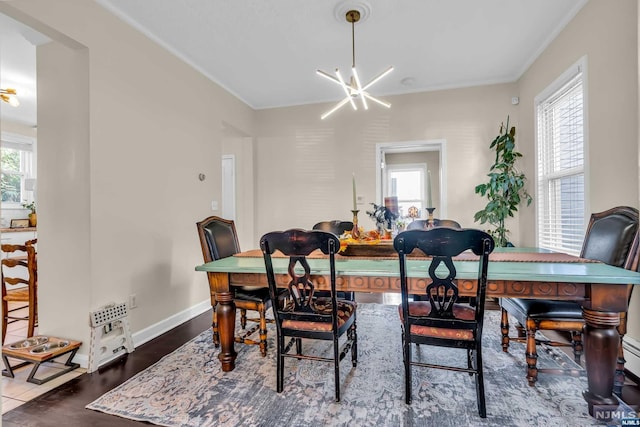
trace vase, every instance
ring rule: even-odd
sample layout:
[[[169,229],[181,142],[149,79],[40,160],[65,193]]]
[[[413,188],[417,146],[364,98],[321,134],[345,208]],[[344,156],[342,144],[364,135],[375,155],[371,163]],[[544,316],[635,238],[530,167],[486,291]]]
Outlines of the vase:
[[[37,214],[35,213],[31,213],[28,215],[29,221],[29,225],[32,227],[36,227],[37,225]]]

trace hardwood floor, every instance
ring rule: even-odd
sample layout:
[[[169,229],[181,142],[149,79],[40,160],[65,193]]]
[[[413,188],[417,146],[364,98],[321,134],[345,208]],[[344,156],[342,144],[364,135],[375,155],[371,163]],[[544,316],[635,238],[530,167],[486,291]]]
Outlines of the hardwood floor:
[[[2,425],[6,427],[15,426],[55,426],[78,427],[82,426],[103,427],[136,426],[147,424],[89,410],[83,407],[103,394],[159,360],[211,326],[211,311],[204,313],[155,339],[138,347],[135,351],[92,374],[84,374],[77,378],[8,412],[2,416]],[[216,357],[218,351],[212,351],[212,357]]]
[[[211,315],[209,311],[141,346],[124,358],[100,369],[97,373],[82,375],[4,414],[1,422],[5,427],[20,426],[64,426],[73,427],[82,426],[103,427],[138,426],[142,423],[90,410],[84,408],[87,404],[146,368],[191,339],[210,327]],[[397,295],[385,294],[357,294],[357,301],[362,302],[374,302],[390,304],[397,304]],[[625,387],[624,393],[625,401],[631,405],[640,405],[640,390],[633,381],[628,380],[629,385]],[[218,351],[212,350],[212,357],[216,357]]]

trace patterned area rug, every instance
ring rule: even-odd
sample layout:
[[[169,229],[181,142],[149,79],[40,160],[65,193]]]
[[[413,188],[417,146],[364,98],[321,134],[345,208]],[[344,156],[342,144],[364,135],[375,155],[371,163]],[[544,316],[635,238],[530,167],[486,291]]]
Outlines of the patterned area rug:
[[[499,311],[486,311],[483,347],[487,409],[487,419],[481,419],[477,414],[474,377],[464,373],[413,367],[413,401],[411,405],[404,404],[404,382],[400,328],[396,306],[376,304],[358,304],[358,366],[352,369],[349,355],[341,364],[342,401],[335,404],[332,367],[328,363],[287,359],[283,394],[275,392],[276,368],[274,345],[275,327],[269,326],[269,353],[262,359],[256,346],[236,345],[238,353],[236,370],[225,373],[221,371],[208,330],[144,371],[87,405],[88,409],[164,426],[410,426],[578,426],[601,425],[587,413],[587,406],[580,393],[587,388],[586,377],[541,374],[536,387],[529,387],[525,378],[524,344],[512,343],[509,353],[502,353],[500,342]],[[437,362],[460,361],[460,367],[467,363],[464,350],[419,346],[413,356]],[[540,350],[540,367],[577,367],[573,360],[554,348],[552,355]],[[324,343],[304,342],[305,350],[310,344],[318,354],[331,354],[331,346]]]

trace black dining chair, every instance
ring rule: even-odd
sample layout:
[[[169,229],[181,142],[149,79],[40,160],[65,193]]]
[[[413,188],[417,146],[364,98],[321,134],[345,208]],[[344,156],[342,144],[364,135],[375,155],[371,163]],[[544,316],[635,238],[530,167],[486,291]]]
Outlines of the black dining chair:
[[[285,358],[292,358],[328,362],[334,365],[335,401],[339,402],[341,398],[339,364],[351,350],[352,367],[357,367],[356,303],[336,298],[336,280],[335,255],[341,246],[339,240],[334,233],[316,230],[291,229],[286,231],[266,233],[260,240],[260,245],[264,258],[277,332],[277,393],[283,392]],[[307,257],[310,253],[318,249],[329,257],[313,261],[329,263],[330,273],[329,281],[330,293],[328,298],[315,296],[317,284],[311,274],[311,270]],[[302,338],[309,339],[333,341],[333,357],[326,357],[304,354],[302,348]],[[272,255],[276,250],[288,257],[288,278],[277,281],[274,269]],[[287,292],[285,297],[278,294],[278,285],[286,287]],[[347,339],[339,346],[339,338],[346,333]],[[290,353],[294,342],[296,350],[294,354]]]
[[[353,228],[353,221],[329,220],[331,221],[321,221],[315,224],[311,229],[316,230],[327,231],[333,233],[339,236],[346,232],[350,232]]]
[[[350,232],[353,228],[353,222],[349,221],[335,220],[328,221],[322,221],[315,224],[312,228],[314,230],[318,230],[330,232],[339,236],[346,232]],[[337,295],[339,298],[346,299],[351,301],[355,300],[354,292],[349,292],[339,291]],[[319,292],[324,294],[321,296],[328,296],[328,293],[323,293],[323,291]]]
[[[433,218],[433,227],[446,227],[455,228],[459,229],[463,227],[456,221],[448,219],[441,219]],[[415,220],[411,222],[407,225],[407,230],[420,229],[425,229],[429,228],[428,219],[418,219],[420,220]]]
[[[273,320],[266,318],[266,311],[271,304],[268,288],[256,288],[236,286],[231,282],[231,288],[234,294],[234,301],[236,308],[240,310],[241,316],[241,325],[242,329],[246,328],[247,321],[256,322],[255,326],[246,331],[242,336],[235,336],[235,342],[253,345],[259,345],[262,357],[266,357],[267,347],[267,323],[273,323]],[[234,221],[215,216],[211,216],[201,221],[196,223],[202,251],[205,263],[228,257],[240,252],[240,248],[238,240]],[[211,283],[212,275],[208,274],[210,289],[210,295],[213,312],[212,329],[214,346],[218,347],[220,343],[216,312],[217,304],[214,289],[215,285]],[[258,312],[258,318],[247,317],[247,309]],[[256,341],[249,337],[259,330],[260,340]]]
[[[574,359],[579,365],[583,351],[582,332],[584,324],[581,302],[515,298],[501,298],[500,303],[502,314],[501,320],[502,342],[502,351],[507,352],[511,340],[526,343],[527,380],[530,386],[534,386],[539,372],[576,375],[576,369],[543,369],[537,367],[537,344],[543,344],[549,346],[573,346]],[[613,266],[623,267],[634,254],[630,252],[638,227],[638,209],[622,206],[591,215],[580,255],[581,258],[600,261]],[[549,330],[565,332],[570,335],[570,342],[540,338],[535,334],[540,330]],[[517,337],[509,337],[509,316],[513,316],[516,320]],[[623,314],[626,324],[626,313]]]
[[[412,400],[412,388],[411,371],[413,366],[443,369],[468,373],[475,376],[478,411],[480,417],[486,418],[486,409],[483,374],[482,349],[482,336],[489,255],[493,250],[495,245],[492,236],[480,230],[470,229],[455,229],[443,227],[426,230],[408,230],[398,234],[394,240],[394,247],[399,256],[400,270],[401,303],[399,309],[402,332],[403,358],[405,373],[405,403],[410,404]],[[469,249],[479,257],[477,283],[474,297],[476,302],[473,306],[459,301],[459,290],[456,280],[456,269],[452,258]],[[467,366],[442,365],[412,359],[412,344],[422,344],[455,348],[467,350]],[[429,260],[416,260],[412,263],[422,263],[423,276],[409,278],[407,274],[407,256],[417,248],[433,259]],[[424,292],[426,299],[422,301],[409,301],[409,295],[419,292],[417,286],[412,288],[411,283],[424,282],[430,283]],[[413,266],[412,272],[419,271]]]

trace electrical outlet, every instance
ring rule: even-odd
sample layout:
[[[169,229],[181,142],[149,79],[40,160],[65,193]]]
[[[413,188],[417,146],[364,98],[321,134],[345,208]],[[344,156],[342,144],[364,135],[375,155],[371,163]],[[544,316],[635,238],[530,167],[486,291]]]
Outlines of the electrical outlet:
[[[129,307],[130,309],[137,308],[137,295],[135,294],[131,294],[129,297]]]

